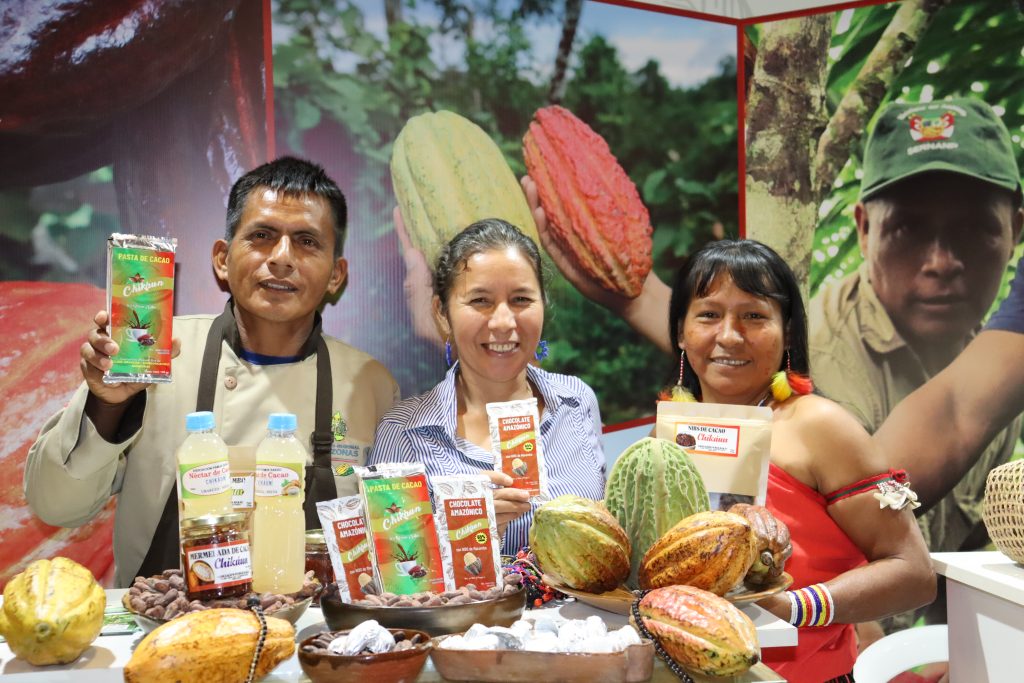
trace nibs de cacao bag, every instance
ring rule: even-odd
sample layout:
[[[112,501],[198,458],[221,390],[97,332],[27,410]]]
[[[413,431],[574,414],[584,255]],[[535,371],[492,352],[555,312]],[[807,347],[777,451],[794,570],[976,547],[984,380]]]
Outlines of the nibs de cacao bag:
[[[480,591],[496,586],[501,575],[500,540],[498,535],[490,479],[482,475],[452,475],[431,477],[430,482],[434,500],[435,514],[445,575],[445,589],[451,591],[472,584]]]
[[[772,430],[772,412],[770,407],[706,403],[660,401],[657,410],[656,437],[676,443],[687,452],[702,477],[709,495],[711,510],[726,510],[737,502],[765,505]]]
[[[107,288],[108,334],[119,347],[117,355],[111,357],[112,367],[104,373],[103,381],[107,383],[130,382],[164,383],[171,381],[171,369],[175,239],[116,233],[108,237],[107,258]]]
[[[425,468],[422,463],[385,463],[375,466],[355,468],[369,536],[369,546],[376,577],[376,585],[383,591],[402,595],[427,591],[438,593],[444,592],[444,577]]]

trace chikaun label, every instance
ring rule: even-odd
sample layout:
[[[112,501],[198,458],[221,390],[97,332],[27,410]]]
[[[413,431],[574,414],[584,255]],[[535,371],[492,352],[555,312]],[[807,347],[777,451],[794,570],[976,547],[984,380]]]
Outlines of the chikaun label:
[[[200,499],[204,497],[222,493],[230,488],[230,469],[228,461],[224,460],[201,464],[185,464],[179,465],[179,469],[181,484],[181,497],[187,499]]]
[[[196,593],[248,583],[252,582],[252,569],[249,543],[245,539],[229,542],[189,548],[184,550],[187,584],[189,593]]]
[[[302,466],[297,464],[279,463],[259,463],[256,468],[255,495],[261,497],[292,496],[299,496],[303,493]]]

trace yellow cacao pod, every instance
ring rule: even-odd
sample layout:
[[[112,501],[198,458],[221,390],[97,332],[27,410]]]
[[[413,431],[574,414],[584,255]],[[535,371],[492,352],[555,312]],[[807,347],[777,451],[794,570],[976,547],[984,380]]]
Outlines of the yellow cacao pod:
[[[257,615],[245,610],[226,608],[190,612],[163,624],[151,632],[139,643],[124,670],[125,683],[148,683],[158,681],[172,681],[176,683],[237,683],[245,680],[256,648],[260,627]],[[255,678],[261,678],[295,652],[294,627],[283,619],[266,616],[267,634],[257,665]]]
[[[725,599],[696,587],[679,585],[653,590],[641,600],[638,609],[643,625],[659,642],[669,656],[686,669],[707,675],[728,676],[744,672],[758,662],[760,651],[754,624],[745,614]]]
[[[441,249],[450,239],[474,222],[486,218],[500,218],[514,225],[540,245],[537,228],[520,186],[497,145],[480,127],[462,116],[449,111],[437,111],[416,116],[408,120],[395,141],[390,165],[394,191],[409,236],[414,246],[423,252],[431,269]]]
[[[719,511],[696,513],[679,521],[647,551],[641,563],[639,581],[641,588],[648,589],[676,585],[689,585],[723,596],[744,577],[757,555],[757,540],[749,521],[741,515]]]
[[[58,557],[52,560],[41,559],[30,563],[23,572],[15,576],[5,587],[3,605],[0,611],[0,634],[5,637],[13,653],[33,665],[65,664],[74,661],[91,645],[101,631],[106,600],[104,591],[87,568],[68,558]]]
[[[625,532],[604,505],[595,501],[567,494],[541,505],[535,512],[529,534],[530,546],[535,553],[543,571],[557,577],[570,587],[589,592],[599,593],[615,589],[628,577],[630,569],[630,542]]]

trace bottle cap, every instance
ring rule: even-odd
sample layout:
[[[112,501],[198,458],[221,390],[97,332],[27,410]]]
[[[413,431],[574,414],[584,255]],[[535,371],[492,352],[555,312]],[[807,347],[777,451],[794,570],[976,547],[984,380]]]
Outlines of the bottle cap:
[[[295,431],[297,427],[297,420],[296,415],[289,413],[271,413],[268,419],[268,430],[275,431]]]
[[[186,419],[186,430],[190,432],[212,430],[215,426],[214,413],[207,411],[188,413]]]

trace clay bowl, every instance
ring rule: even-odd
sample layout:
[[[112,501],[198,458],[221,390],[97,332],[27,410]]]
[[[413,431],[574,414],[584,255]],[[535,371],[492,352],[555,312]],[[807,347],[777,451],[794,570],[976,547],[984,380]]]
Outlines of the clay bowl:
[[[326,589],[321,596],[321,609],[328,627],[333,630],[350,629],[369,619],[373,619],[383,626],[391,628],[410,628],[420,630],[434,636],[465,632],[476,622],[490,626],[509,626],[520,618],[526,606],[526,590],[522,589],[493,599],[459,605],[430,607],[394,607],[353,605],[342,602],[337,591]]]
[[[315,652],[306,652],[302,649],[320,634],[315,634],[303,640],[298,646],[298,657],[300,666],[313,683],[413,683],[424,666],[432,646],[430,636],[424,632],[410,629],[388,629],[393,635],[403,630],[407,638],[419,633],[423,642],[407,650],[378,654],[369,654],[348,656]],[[337,635],[344,635],[347,631],[342,631]]]

